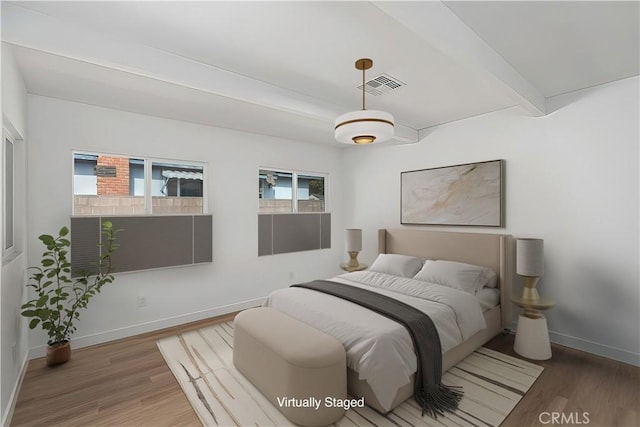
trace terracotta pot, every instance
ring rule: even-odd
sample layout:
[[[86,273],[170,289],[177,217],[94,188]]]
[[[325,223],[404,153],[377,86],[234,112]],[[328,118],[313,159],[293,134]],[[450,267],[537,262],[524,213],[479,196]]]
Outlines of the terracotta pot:
[[[71,349],[69,340],[64,342],[51,345],[47,346],[46,358],[46,362],[48,366],[53,366],[63,364],[69,361],[71,356]]]

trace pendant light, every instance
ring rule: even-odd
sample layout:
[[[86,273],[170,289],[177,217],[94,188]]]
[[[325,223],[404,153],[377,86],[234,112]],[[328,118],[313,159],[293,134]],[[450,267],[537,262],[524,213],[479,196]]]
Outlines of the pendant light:
[[[367,58],[359,59],[355,62],[355,68],[362,71],[362,110],[354,111],[346,113],[338,117],[335,122],[335,137],[337,141],[345,143],[367,144],[386,141],[392,138],[394,133],[394,119],[392,115],[384,111],[372,110],[366,110],[365,103],[365,71],[371,68],[373,64],[372,60]]]

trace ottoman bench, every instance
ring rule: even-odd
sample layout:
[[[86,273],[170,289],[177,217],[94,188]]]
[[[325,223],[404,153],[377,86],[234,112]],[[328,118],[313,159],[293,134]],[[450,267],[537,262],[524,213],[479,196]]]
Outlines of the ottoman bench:
[[[234,321],[233,362],[237,369],[266,396],[273,405],[288,419],[294,423],[308,427],[326,426],[342,418],[345,412],[343,408],[325,405],[325,398],[347,399],[346,353],[342,343],[336,339],[302,322],[274,309],[260,307],[239,312]]]

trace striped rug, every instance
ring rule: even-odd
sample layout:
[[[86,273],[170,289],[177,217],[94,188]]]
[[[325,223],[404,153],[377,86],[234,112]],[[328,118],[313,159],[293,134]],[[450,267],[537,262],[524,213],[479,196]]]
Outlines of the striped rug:
[[[232,361],[233,323],[229,321],[212,326],[159,340],[157,344],[164,358],[203,424],[207,426],[288,426],[292,425],[258,390],[235,369]],[[444,384],[462,386],[465,393],[457,411],[434,420],[426,416],[422,417],[420,408],[413,399],[409,399],[385,416],[367,407],[350,409],[334,426],[498,426],[513,409],[542,372],[542,367],[482,347],[442,375]]]

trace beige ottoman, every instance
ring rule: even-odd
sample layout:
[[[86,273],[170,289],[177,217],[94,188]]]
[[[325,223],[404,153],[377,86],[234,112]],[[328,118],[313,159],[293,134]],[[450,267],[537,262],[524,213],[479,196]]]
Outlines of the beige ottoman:
[[[344,409],[325,405],[325,398],[347,399],[346,356],[343,345],[336,339],[302,322],[272,308],[253,308],[240,313],[235,317],[234,326],[233,361],[237,369],[259,389],[288,420],[303,426],[312,427],[330,425],[344,416]]]

